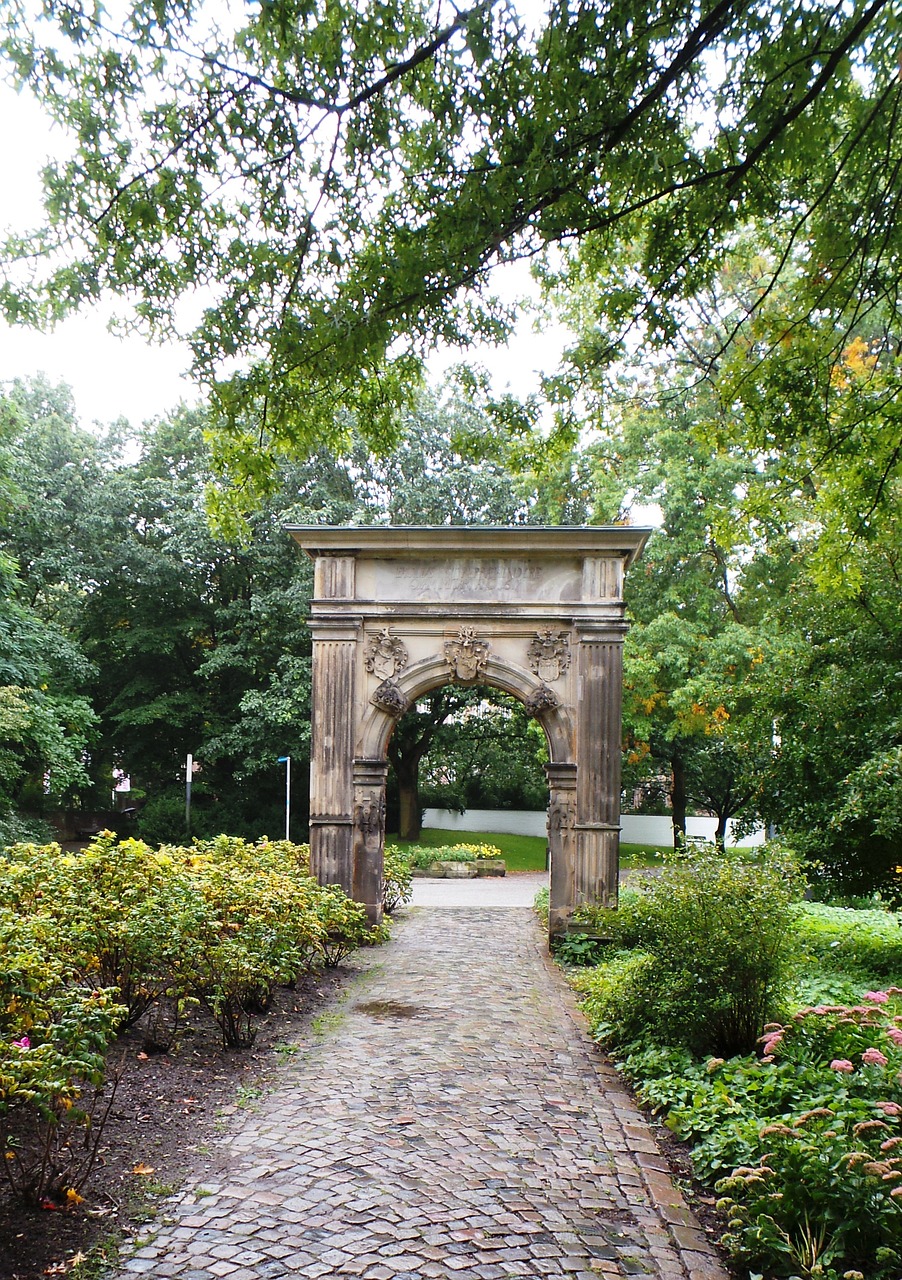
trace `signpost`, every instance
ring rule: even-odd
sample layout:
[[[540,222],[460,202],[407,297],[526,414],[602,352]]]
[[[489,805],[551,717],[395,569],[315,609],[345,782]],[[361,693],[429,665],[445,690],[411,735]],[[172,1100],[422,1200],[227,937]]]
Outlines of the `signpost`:
[[[189,753],[186,760],[186,829],[188,838],[190,838],[191,828],[190,814],[191,804],[191,791],[193,772],[193,756]]]
[[[286,841],[290,841],[290,814],[291,792],[291,756],[278,757],[278,763],[286,763],[286,796],[285,819],[285,837]]]

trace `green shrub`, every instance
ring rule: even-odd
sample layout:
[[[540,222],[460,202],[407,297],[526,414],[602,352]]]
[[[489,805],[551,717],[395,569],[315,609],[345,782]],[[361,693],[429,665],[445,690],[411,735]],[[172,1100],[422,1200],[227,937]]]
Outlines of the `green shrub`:
[[[775,1070],[796,1081],[808,1080],[808,1108],[801,1114],[788,1108],[761,1130],[757,1160],[718,1183],[733,1230],[728,1240],[737,1256],[754,1264],[782,1262],[785,1274],[819,1265],[825,1277],[840,1277],[848,1268],[858,1269],[872,1280],[895,1280],[902,1268],[902,1005],[899,988],[867,993],[856,1006],[821,1006],[800,1010],[789,1023],[769,1027],[760,1071]]]
[[[53,829],[47,821],[37,815],[25,815],[12,810],[0,811],[0,849],[16,844],[32,842],[47,843],[53,841]]]
[[[795,926],[802,883],[795,858],[772,847],[752,862],[705,851],[672,862],[658,878],[647,880],[635,896],[606,921],[619,945],[629,944],[644,953],[641,963],[617,973],[617,983],[606,993],[605,1034],[613,1046],[637,1037],[727,1057],[752,1051],[765,1022],[781,1009],[796,953]]]
[[[385,845],[384,856],[383,909],[390,914],[412,899],[412,863],[408,853],[393,845]]]
[[[637,950],[610,952],[602,964],[572,975],[571,982],[582,998],[582,1008],[588,1019],[592,1033],[606,1047],[613,1048],[633,1043],[648,1035],[650,1006],[654,1003],[656,960],[650,953]]]
[[[336,967],[348,954],[361,947],[383,941],[388,937],[387,930],[381,926],[371,927],[368,923],[365,906],[353,901],[337,886],[318,887],[315,897],[315,911],[323,930],[320,947],[325,965],[330,968]]]
[[[47,946],[41,931],[4,908],[0,910],[0,1058],[0,1133],[4,1175],[15,1195],[29,1203],[58,1202],[77,1195],[93,1165],[113,1091],[108,1087],[104,1098],[105,1053],[123,1012],[111,992],[67,985],[64,966]]]
[[[364,909],[336,887],[320,887],[309,875],[309,849],[283,841],[245,841],[222,836],[189,847],[153,848],[103,832],[83,853],[65,854],[58,845],[17,845],[0,856],[0,1114],[4,1174],[16,1194],[29,1201],[77,1199],[94,1159],[114,1090],[105,1084],[105,1052],[114,1033],[147,1013],[147,1041],[170,1044],[185,1004],[203,1004],[217,1020],[225,1045],[241,1048],[254,1042],[256,1016],[268,1007],[274,988],[323,963],[334,964],[356,947],[384,939],[385,929],[369,929]]]

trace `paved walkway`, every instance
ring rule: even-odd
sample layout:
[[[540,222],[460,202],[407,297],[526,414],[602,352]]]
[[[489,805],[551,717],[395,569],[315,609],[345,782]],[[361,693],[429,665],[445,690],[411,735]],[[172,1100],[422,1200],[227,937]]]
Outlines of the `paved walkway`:
[[[198,1280],[279,1280],[283,1277],[360,1277],[367,1280],[570,1276],[574,1280],[642,1276],[671,1280],[727,1280],[669,1176],[646,1124],[586,1036],[564,982],[545,957],[542,937],[526,907],[419,906],[397,927],[393,942],[367,956],[368,971],[344,995],[324,1037],[289,1061],[277,1089],[240,1118],[212,1159],[226,1174],[184,1192],[154,1239],[125,1264],[123,1274]]]

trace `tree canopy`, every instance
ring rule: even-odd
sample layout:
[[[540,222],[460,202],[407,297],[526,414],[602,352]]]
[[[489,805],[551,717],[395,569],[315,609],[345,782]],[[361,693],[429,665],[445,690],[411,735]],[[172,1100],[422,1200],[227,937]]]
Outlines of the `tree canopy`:
[[[337,405],[352,410],[372,443],[391,437],[397,405],[409,399],[430,347],[505,336],[513,313],[491,296],[490,271],[512,258],[543,261],[550,279],[596,281],[597,331],[579,359],[606,362],[621,352],[627,331],[670,342],[687,318],[686,303],[711,287],[742,229],[754,224],[769,246],[762,278],[726,327],[751,333],[782,280],[793,287],[793,331],[815,318],[825,353],[840,354],[864,325],[875,353],[896,355],[902,86],[898,71],[898,15],[888,0],[841,6],[821,0],[710,0],[699,6],[662,0],[646,5],[556,0],[537,13],[511,0],[483,0],[463,9],[438,0],[279,0],[247,7],[230,26],[217,5],[131,1],[110,12],[84,0],[10,0],[1,49],[13,80],[34,92],[72,139],[71,154],[45,169],[46,225],[7,244],[0,305],[10,320],[43,323],[108,292],[127,298],[139,322],[164,335],[183,323],[187,301],[204,311],[191,330],[197,373],[217,390],[230,430],[220,437],[220,460],[251,483],[264,481],[270,449],[304,449],[335,435]],[[761,323],[748,358],[760,362],[787,330]]]

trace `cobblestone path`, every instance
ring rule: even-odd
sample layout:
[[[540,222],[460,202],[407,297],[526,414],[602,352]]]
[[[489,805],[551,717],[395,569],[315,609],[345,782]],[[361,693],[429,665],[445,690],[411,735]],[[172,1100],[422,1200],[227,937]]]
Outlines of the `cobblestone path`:
[[[179,1277],[183,1280],[279,1280],[283,1277],[361,1277],[365,1280],[570,1276],[574,1280],[637,1276],[677,1280],[727,1280],[667,1171],[645,1123],[587,1038],[562,978],[545,959],[542,937],[527,909],[421,908],[412,911],[389,945],[367,956],[370,969],[336,1008],[323,1038],[292,1058],[256,1112],[242,1114],[214,1157],[225,1174],[183,1192],[156,1236],[124,1265],[124,1276]]]

